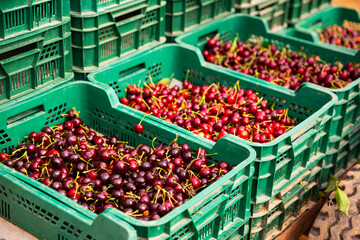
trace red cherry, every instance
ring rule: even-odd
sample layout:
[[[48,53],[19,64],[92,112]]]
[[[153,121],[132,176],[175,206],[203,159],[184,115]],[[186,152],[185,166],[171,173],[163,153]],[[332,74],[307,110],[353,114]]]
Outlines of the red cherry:
[[[144,130],[144,126],[139,124],[135,124],[134,129],[136,133],[141,134]]]
[[[228,133],[224,131],[221,131],[218,136],[218,139],[220,139],[225,135]]]
[[[74,125],[75,124],[71,121],[67,121],[66,123],[65,121],[64,127],[66,130],[70,130],[73,129]]]
[[[211,140],[211,135],[209,133],[205,133],[204,136],[205,138]]]
[[[238,134],[239,137],[244,139],[248,139],[249,135],[249,133],[245,130],[241,130],[243,131],[239,131]]]
[[[194,161],[192,165],[195,171],[196,170],[197,171],[201,169],[202,168],[203,162],[202,160],[198,160]]]
[[[0,161],[4,161],[10,158],[9,157],[5,152],[1,152],[3,153],[0,153]]]
[[[50,150],[47,154],[48,155],[52,154],[53,155],[59,155],[59,152],[55,149]]]
[[[209,177],[210,173],[211,173],[211,171],[209,167],[205,167],[201,169],[200,172],[200,176],[203,177]]]
[[[218,166],[219,168],[224,169],[229,169],[229,164],[227,162],[223,161],[219,163]]]
[[[57,124],[56,126],[58,131],[62,132],[63,130],[64,132],[64,125],[62,124]]]
[[[255,102],[259,99],[258,98],[256,94],[252,94],[248,96],[248,100],[250,100],[254,102]]]
[[[93,169],[92,171],[90,171],[88,175],[90,177],[88,178],[95,179],[99,176],[98,175]]]
[[[47,177],[43,179],[42,182],[44,184],[48,186],[50,186],[50,185],[52,181],[50,177]]]
[[[201,182],[197,177],[193,176],[190,178],[190,181],[194,189],[196,189],[200,187],[201,183]]]
[[[227,102],[231,104],[235,102],[236,98],[235,95],[229,95],[227,98]]]
[[[34,141],[34,142],[38,141],[40,136],[39,135],[37,132],[31,132],[29,135],[29,139]]]
[[[203,123],[201,123],[200,127],[204,133],[208,133],[210,128],[209,124]]]
[[[129,100],[126,98],[124,97],[120,99],[120,103],[125,104],[123,105],[128,105],[129,104]]]
[[[134,171],[138,170],[139,166],[138,162],[137,162],[134,160],[130,160],[129,163],[129,169],[132,171]]]
[[[70,198],[75,198],[80,199],[80,194],[77,193],[77,189],[73,188],[69,190],[68,195]]]

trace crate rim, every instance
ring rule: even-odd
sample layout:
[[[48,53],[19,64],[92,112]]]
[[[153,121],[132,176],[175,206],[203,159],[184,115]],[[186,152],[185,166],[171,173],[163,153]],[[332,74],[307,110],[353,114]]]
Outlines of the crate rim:
[[[297,26],[303,29],[307,29],[300,26],[301,25],[302,25],[308,20],[317,17],[317,15],[323,14],[323,12],[325,12],[330,11],[334,9],[347,10],[351,10],[357,13],[357,14],[360,19],[360,13],[357,9],[343,6],[336,6],[330,5],[328,6],[327,6],[320,11],[316,12],[316,13],[309,16],[305,18],[298,21],[295,25],[295,27]]]
[[[94,223],[101,218],[106,218],[111,220],[117,220],[118,226],[116,227],[120,227],[127,231],[128,234],[130,235],[128,240],[133,240],[137,239],[137,233],[131,224],[127,222],[122,219],[117,218],[115,219],[116,213],[115,216],[113,212],[117,210],[112,208],[106,209],[102,214],[94,214],[94,213],[86,215],[83,211],[78,211],[78,208],[73,208],[64,202],[60,201],[41,189],[35,188],[36,192],[40,192],[45,196],[49,195],[50,197],[45,200],[54,203],[61,203],[61,208],[70,208],[68,212],[73,213],[82,218],[83,218],[84,222],[92,225]],[[31,184],[20,179],[13,175],[12,171],[9,171],[6,167],[5,169],[3,164],[0,164],[0,173],[2,177],[6,178],[6,180],[11,180],[14,184],[21,185],[27,188],[34,188]],[[30,191],[30,189],[26,189],[25,191]]]
[[[295,96],[297,92],[301,89],[305,88],[314,89],[321,92],[329,95],[331,99],[330,101],[304,120],[289,131],[280,136],[276,138],[272,141],[267,143],[256,143],[245,140],[231,134],[225,134],[231,136],[228,136],[235,139],[232,141],[239,141],[243,144],[247,144],[251,146],[260,147],[270,147],[277,144],[284,139],[291,136],[299,130],[303,128],[310,123],[314,121],[310,119],[310,117],[317,118],[324,112],[328,109],[332,107],[337,101],[337,96],[332,92],[321,89],[321,87],[313,84],[305,83],[296,91],[283,91],[285,94]],[[122,59],[115,61],[108,65],[100,69],[95,70],[88,75],[88,80],[89,80],[104,87],[109,85],[98,82],[95,78],[96,74],[106,71],[117,65],[122,64],[127,61],[131,61],[132,57],[139,57],[143,54],[148,54],[162,48],[169,47],[174,47],[188,49],[196,52],[198,59],[203,67],[211,68],[214,64],[208,63],[201,57],[200,59],[201,52],[199,48],[189,45],[165,44],[154,48],[153,48],[147,52],[140,52],[133,54],[127,56]],[[276,92],[279,92],[285,88],[281,87],[282,89],[279,88],[280,86],[263,81],[254,83],[258,86],[266,88],[270,88]],[[227,69],[219,67],[215,70],[234,77],[239,78],[236,74],[225,70]],[[145,113],[120,103],[119,104],[126,108],[143,116],[145,115]],[[185,130],[184,129],[172,123],[168,123],[164,121],[164,125],[180,130],[180,129]],[[190,131],[193,136],[198,136],[198,138],[204,141],[211,143],[215,143],[215,142],[202,138],[194,133]],[[252,82],[250,77],[249,79],[244,73],[245,76],[239,80],[244,80],[248,82]],[[155,121],[155,119],[159,122],[159,118],[149,115],[148,117]]]
[[[190,45],[182,42],[182,39],[195,32],[201,28],[205,28],[217,23],[221,22],[225,22],[229,19],[238,18],[255,18],[263,23],[267,33],[273,35],[280,36],[284,38],[288,38],[292,40],[296,39],[298,41],[317,48],[322,48],[334,50],[331,44],[327,44],[319,46],[318,44],[308,41],[300,39],[295,37],[280,35],[275,32],[271,31],[268,24],[265,19],[257,16],[251,16],[247,14],[242,13],[238,13],[223,18],[215,20],[211,23],[207,23],[199,27],[199,29],[193,29],[179,36],[175,40],[175,42],[183,46],[185,45],[194,47]],[[332,92],[338,93],[347,91],[352,88],[356,85],[360,84],[360,77],[343,88],[335,89],[327,88],[319,86],[319,87]],[[360,63],[360,51],[357,52],[353,51],[348,51],[348,53],[359,59]],[[237,72],[237,75],[243,75],[254,80],[260,81],[260,79],[252,76]],[[294,92],[294,91],[274,84],[268,83],[270,85],[274,85],[286,91]],[[225,68],[206,62],[206,63],[219,69],[225,69]],[[233,70],[226,69],[226,72],[233,72]],[[201,60],[205,61],[201,53]],[[342,49],[334,49],[338,51],[342,51]],[[309,84],[314,85],[311,83],[304,83]],[[198,49],[197,47],[194,48]],[[264,82],[266,81],[261,80]]]
[[[356,14],[358,19],[360,19],[360,12],[356,9],[346,7],[342,6],[335,6],[329,5],[314,14],[308,16],[302,19],[301,19],[294,24],[294,29],[299,32],[305,34],[311,35],[312,39],[313,37],[313,42],[320,44],[323,46],[332,47],[334,47],[340,51],[344,51],[351,54],[352,53],[356,53],[360,52],[359,50],[356,50],[351,48],[347,48],[343,46],[339,46],[329,43],[325,43],[320,41],[319,37],[316,31],[310,29],[302,26],[303,25],[309,20],[311,20],[321,15],[325,12],[340,10],[351,11],[355,14]]]
[[[43,26],[37,29],[29,31],[30,30],[24,30],[24,32],[22,33],[18,33],[15,35],[5,36],[5,38],[0,38],[0,45],[9,43],[36,35],[45,31],[67,24],[67,23],[71,22],[71,20],[70,16],[63,17],[64,20],[62,21],[56,21],[56,23]]]
[[[101,214],[96,214],[86,209],[79,209],[78,204],[69,198],[64,196],[55,190],[7,166],[3,164],[0,164],[0,171],[3,170],[20,180],[51,196],[54,199],[81,213],[85,214],[84,211],[90,216],[95,217]],[[35,96],[40,95],[45,92],[63,90],[71,87],[75,85],[84,86],[91,86],[105,91],[111,106],[117,110],[129,113],[133,112],[123,108],[122,104],[116,102],[116,94],[112,88],[108,86],[105,88],[92,82],[78,81],[63,84],[59,87],[47,89],[42,89],[37,92]],[[252,147],[245,144],[238,145],[235,138],[226,139],[230,136],[224,136],[222,139],[223,144],[228,141],[235,143],[246,151],[248,152],[248,157],[238,164],[228,173],[232,172],[232,175],[247,166],[252,164],[248,179],[250,181],[255,171],[253,164],[255,160],[256,154],[255,150]],[[211,183],[212,188],[206,188],[182,205],[175,209],[181,209],[182,212],[189,208],[202,198],[212,192],[214,187],[218,188],[229,181],[231,174],[227,174],[220,178],[222,181],[215,181],[212,185]],[[120,210],[114,209],[116,212],[115,216],[122,216],[122,219],[131,221],[135,225],[140,225],[147,227],[151,227],[168,222],[174,216],[174,211],[171,215],[171,211],[163,217],[157,220],[151,221],[145,221],[139,220],[127,215]],[[0,106],[0,111],[10,108],[17,105],[21,102],[28,101],[34,97],[33,94],[30,94],[9,102]],[[200,145],[206,145],[210,149],[214,149],[217,144],[208,144],[207,142],[203,142],[195,138],[193,141]],[[160,125],[158,123],[150,121],[151,124]],[[182,134],[184,139],[188,139],[190,138]],[[172,128],[171,131],[175,131]]]
[[[133,3],[131,2],[133,1],[129,1],[122,5],[120,3],[120,5],[113,7],[107,7],[105,11],[95,12],[90,11],[90,12],[79,13],[71,10],[70,12],[70,16],[72,17],[81,18],[92,18],[97,17],[100,15],[102,15],[123,9],[124,7],[126,8],[130,7],[131,10],[139,8],[140,9],[145,7],[148,8],[148,4],[144,3],[139,5],[139,4],[135,2]],[[165,0],[161,0],[161,4],[156,6],[165,6],[167,1]],[[151,8],[157,7],[155,6],[157,5],[150,7]],[[132,4],[128,4],[130,3],[132,3]]]

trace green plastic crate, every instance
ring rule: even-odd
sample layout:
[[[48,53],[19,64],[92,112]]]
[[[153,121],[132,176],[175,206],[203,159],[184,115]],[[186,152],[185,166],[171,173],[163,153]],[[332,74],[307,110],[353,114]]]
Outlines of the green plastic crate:
[[[74,208],[52,197],[49,192],[38,189],[13,176],[9,170],[0,167],[0,217],[1,217],[11,222],[40,239],[85,239],[89,240],[100,239],[113,239],[136,240],[136,231],[131,225],[115,217],[111,212],[118,212],[114,209],[109,209],[100,215],[92,214],[85,214],[79,211],[79,207]]]
[[[321,10],[331,5],[331,0],[316,0],[315,3],[316,8],[317,6],[317,10]]]
[[[297,30],[293,27],[287,27],[289,28],[282,29],[278,31],[276,31],[276,34],[283,35],[287,36],[288,37],[301,39],[309,41],[313,41],[313,37],[309,34],[304,34],[298,30]]]
[[[190,69],[189,81],[196,85],[208,84],[216,82],[227,85],[233,85],[240,79],[240,86],[245,89],[250,88],[261,94],[265,99],[275,103],[275,107],[289,108],[290,115],[302,122],[290,131],[269,143],[253,143],[234,136],[239,144],[246,144],[251,146],[257,151],[257,157],[255,161],[255,171],[252,194],[254,202],[265,202],[291,183],[295,179],[306,171],[309,165],[327,153],[329,138],[327,133],[330,129],[331,118],[336,97],[334,94],[323,91],[317,86],[311,85],[305,85],[296,93],[287,91],[264,82],[257,83],[244,76],[239,77],[231,72],[227,72],[222,69],[206,63],[200,57],[200,50],[194,51],[194,47],[167,44],[148,51],[135,54],[113,63],[89,75],[89,80],[105,87],[111,86],[120,98],[125,96],[125,88],[129,85],[138,84],[140,80],[149,82],[149,75],[155,83],[174,74],[175,79],[182,81],[186,78],[187,73]],[[204,142],[212,142],[176,125],[152,116],[146,116],[153,120],[180,133]],[[124,105],[124,108],[142,117],[144,113]]]
[[[331,0],[319,0],[319,8],[322,9],[328,7],[330,4],[331,6]]]
[[[144,49],[159,45],[166,41],[165,34],[165,1],[161,1],[159,5],[154,5],[150,7],[146,4],[135,4],[135,6],[128,4],[120,5],[98,14],[94,13],[90,15],[83,15],[71,13],[72,48],[73,54],[73,68],[76,80],[85,80],[88,73],[114,60],[140,49]]]
[[[226,237],[247,222],[250,216],[250,206],[252,177],[254,170],[255,151],[248,146],[239,144],[234,136],[224,136],[224,140],[214,143],[207,143],[180,133],[148,119],[144,119],[142,123],[145,129],[141,135],[135,133],[132,127],[142,119],[119,104],[114,91],[109,87],[104,88],[89,82],[77,81],[48,90],[40,90],[38,93],[26,96],[16,101],[0,106],[0,152],[12,147],[23,140],[23,136],[28,135],[30,131],[40,131],[44,125],[55,125],[64,121],[61,115],[74,107],[81,112],[81,118],[94,130],[109,136],[114,135],[134,146],[141,144],[151,145],[153,139],[157,137],[155,144],[162,143],[168,144],[178,136],[178,143],[187,143],[194,149],[203,148],[209,153],[219,153],[212,158],[208,158],[209,162],[226,161],[232,165],[237,165],[234,169],[181,206],[173,210],[159,220],[144,222],[129,216],[122,212],[117,210],[110,214],[113,217],[129,223],[137,231],[138,239],[218,239]],[[46,197],[51,201],[58,201],[68,206],[69,212],[73,209],[94,220],[97,215],[73,202],[70,198],[65,197],[54,190],[0,163],[1,168],[34,188],[47,193]],[[59,224],[54,234],[65,234],[65,238],[60,236],[52,239],[74,239],[71,234],[64,232]],[[112,231],[113,226],[102,229],[110,234],[117,234]],[[31,227],[19,226],[36,235],[35,230],[31,231]],[[30,200],[36,206],[40,205],[36,197]],[[22,222],[18,217],[11,220],[17,224]],[[0,213],[8,210],[0,204]],[[44,208],[44,211],[52,212],[52,208]],[[118,225],[122,221],[114,221],[113,225]],[[67,227],[77,229],[77,227],[72,224]],[[65,223],[66,219],[59,219],[60,223]],[[24,211],[24,216],[33,212]],[[44,223],[44,229],[50,223]],[[113,237],[109,239],[120,239]]]
[[[258,16],[264,18],[268,23],[271,30],[276,31],[287,27],[288,18],[289,10],[289,0],[271,0],[248,2],[250,1],[237,0],[235,3],[235,9],[236,13],[242,13],[249,14],[252,16]]]
[[[326,28],[335,24],[341,26],[344,20],[347,20],[351,22],[360,23],[360,15],[358,11],[354,9],[345,8],[341,7],[327,7],[319,12],[300,21],[295,24],[295,29],[298,30],[298,37],[303,39],[306,38],[311,40],[311,41],[320,45],[330,46],[333,48],[339,49],[339,51],[356,52],[356,49],[349,49],[345,47],[335,45],[331,45],[326,43],[321,42],[317,32],[315,31],[318,29],[324,30]]]
[[[250,235],[249,239],[256,240],[270,240],[275,238],[291,224],[295,220],[302,214],[314,206],[318,198],[319,192],[319,183],[321,171],[321,167],[315,165],[313,168],[302,175],[292,184],[278,194],[273,198],[265,203],[252,205],[252,213],[250,221]]]
[[[247,3],[246,3],[239,5],[235,5],[235,9],[236,13],[239,13],[248,14],[252,16],[257,16],[259,14],[258,5],[254,5]]]
[[[286,0],[282,1],[280,1],[279,0],[278,5],[273,11],[272,16],[270,21],[268,21],[269,26],[272,31],[276,31],[280,29],[286,28],[288,26],[287,22],[289,11],[289,2]]]
[[[240,227],[233,233],[228,237],[225,239],[230,240],[248,240],[249,228],[249,222],[247,222]]]
[[[305,18],[318,11],[318,2],[321,0],[290,0],[289,3],[289,10],[288,21],[289,25],[293,25],[300,20]]]
[[[145,5],[149,7],[151,7],[155,5],[160,5],[162,0],[95,0],[97,1],[89,0],[71,0],[70,3],[70,8],[72,13],[75,14],[84,15],[82,16],[88,15],[92,15],[95,13],[99,13],[107,11],[120,6],[130,6],[134,7],[140,5]]]
[[[70,16],[70,0],[34,0],[30,1],[26,0],[12,0],[8,1],[2,0],[0,6],[0,40],[6,39],[25,34],[51,26],[58,25],[62,23],[69,22]]]
[[[184,34],[176,39],[177,43],[194,46],[203,51],[207,36],[211,37],[220,32],[220,38],[226,41],[234,39],[238,32],[240,40],[246,40],[254,35],[263,37],[266,40],[277,43],[281,47],[289,46],[291,49],[313,55],[318,55],[324,60],[328,62],[334,62],[338,61],[347,62],[360,62],[360,53],[342,51],[327,44],[321,45],[293,37],[295,34],[291,36],[285,36],[280,33],[274,33],[270,31],[266,23],[263,19],[257,17],[249,16],[242,14],[238,14],[216,21],[211,24],[207,24],[193,31]],[[339,89],[332,89],[321,87],[321,89],[332,92],[337,95],[338,101],[335,106],[335,114],[333,117],[330,132],[330,136],[338,136],[342,137],[346,135],[356,126],[360,123],[360,78],[343,88]],[[293,90],[287,89],[252,76],[247,75],[209,63],[207,63],[220,70],[233,73],[240,77],[246,76],[253,81],[258,83],[262,82],[269,86],[280,89],[284,91],[293,92]]]
[[[71,45],[70,17],[67,22],[56,26],[43,28],[40,30],[18,36],[0,41],[0,105],[8,101],[8,100],[15,99],[20,96],[49,85],[62,83],[73,79]]]
[[[321,46],[326,46],[344,52],[356,53],[357,51],[353,49],[349,49],[341,46],[332,45],[321,42],[315,29],[324,29],[327,27],[335,24],[342,25],[343,21],[346,20],[360,23],[360,16],[358,10],[339,7],[327,7],[316,14],[302,20],[297,23],[294,30],[292,30],[296,35],[295,37],[290,33],[285,31],[281,33],[285,35],[311,41]],[[339,102],[337,105],[337,112],[341,113],[336,115],[330,136],[337,135],[339,139],[345,137],[352,129],[352,128],[360,123],[360,115],[358,107],[360,102],[360,94],[359,85],[357,84],[351,92],[344,92],[344,101]],[[358,53],[355,61],[359,62],[360,56]]]
[[[289,25],[293,26],[294,25],[299,21],[302,19],[309,17],[319,12],[330,5],[331,0],[290,0],[289,3],[289,12],[288,21]]]
[[[169,42],[173,42],[176,37],[189,30],[202,24],[213,20],[217,18],[221,18],[225,16],[233,13],[234,9],[234,0],[167,0],[166,13],[166,23],[165,34]]]
[[[239,6],[243,5],[248,4],[252,5],[257,4],[260,2],[272,2],[272,0],[264,0],[266,1],[262,0],[235,0],[235,5],[236,9],[240,7]]]
[[[326,158],[326,167],[328,174],[324,173],[322,188],[326,188],[328,186],[329,174],[332,173],[335,177],[339,177],[349,169],[359,160],[360,156],[360,125],[346,136],[342,138],[336,137],[330,138],[330,150]]]

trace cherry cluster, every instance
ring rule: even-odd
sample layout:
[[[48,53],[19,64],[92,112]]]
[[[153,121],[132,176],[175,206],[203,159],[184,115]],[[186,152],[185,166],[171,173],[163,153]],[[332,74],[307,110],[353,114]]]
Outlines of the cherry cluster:
[[[319,29],[317,30],[319,37],[322,42],[340,46],[357,50],[360,50],[360,31],[358,31],[352,28],[347,26],[346,21],[343,25],[343,26],[336,25],[336,24],[328,27],[323,30]]]
[[[116,208],[135,218],[146,221],[159,219],[173,209],[181,205],[234,168],[225,162],[210,165],[207,160],[209,156],[203,148],[193,152],[188,144],[177,144],[176,139],[167,146],[160,144],[156,147],[143,144],[134,148],[118,140],[116,136],[109,137],[103,136],[92,130],[78,117],[74,109],[67,113],[67,121],[63,124],[59,124],[53,127],[45,126],[40,133],[31,132],[27,138],[27,142],[14,147],[9,154],[4,152],[0,153],[0,161],[4,164],[54,189],[90,210],[98,214],[109,208]]]
[[[302,83],[309,82],[328,88],[342,88],[356,79],[360,76],[360,70],[359,63],[347,63],[345,66],[339,62],[332,64],[324,62],[319,56],[307,56],[302,52],[293,51],[288,48],[281,48],[276,44],[271,44],[259,38],[251,38],[248,42],[238,41],[236,37],[234,41],[222,42],[217,35],[208,40],[203,51],[203,55],[206,61],[230,69],[260,78],[261,79],[296,91]]]
[[[144,87],[131,85],[126,89],[127,95],[119,100],[121,103],[173,123],[208,139],[215,142],[226,134],[232,134],[253,142],[263,143],[271,141],[275,138],[283,134],[294,126],[295,119],[291,119],[288,115],[288,109],[273,109],[273,105],[268,107],[268,102],[258,97],[254,91],[250,89],[245,90],[240,88],[238,81],[234,87],[229,88],[214,83],[210,85],[196,86],[186,80],[182,84],[182,89],[176,85],[170,89],[167,84],[157,83],[144,83]]]

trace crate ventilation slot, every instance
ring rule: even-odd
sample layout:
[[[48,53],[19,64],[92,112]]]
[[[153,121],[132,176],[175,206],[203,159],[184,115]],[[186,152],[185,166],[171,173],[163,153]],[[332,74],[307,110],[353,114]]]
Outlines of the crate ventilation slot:
[[[158,63],[154,64],[148,68],[147,77],[145,78],[145,82],[149,82],[149,77],[150,75],[152,79],[156,81],[156,80],[160,80],[160,79],[162,75],[161,66],[162,68],[162,63]]]
[[[2,217],[7,219],[10,220],[10,205],[2,200],[0,200],[0,214]]]
[[[192,232],[189,229],[188,225],[185,226],[181,229],[179,230],[175,233],[170,236],[170,238],[171,240],[175,240],[186,239],[186,236],[190,233]]]
[[[25,17],[26,19],[25,13],[25,9],[23,8],[24,9],[20,9],[5,13],[4,14],[5,28],[8,30],[17,28],[25,25]]]
[[[0,129],[0,145],[7,144],[5,143],[11,142],[11,139],[7,133],[5,133],[5,131]]]
[[[57,121],[61,119],[64,119],[61,115],[65,113],[66,112],[66,108],[67,104],[65,103],[63,103],[53,108],[49,109],[46,119],[45,125],[48,125]]]
[[[33,6],[33,15],[34,23],[37,23],[45,19],[49,19],[55,16],[55,11],[56,13],[55,6],[55,0],[51,0],[50,2],[44,2]]]

